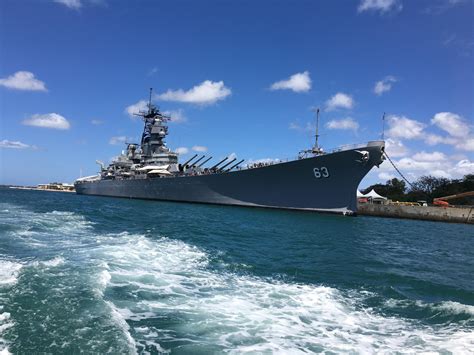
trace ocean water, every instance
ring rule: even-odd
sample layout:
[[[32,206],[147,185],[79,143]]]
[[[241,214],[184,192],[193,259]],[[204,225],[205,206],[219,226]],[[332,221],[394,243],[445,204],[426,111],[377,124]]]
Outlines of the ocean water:
[[[16,190],[1,188],[0,193],[0,354],[58,353],[171,354],[258,353],[268,354],[345,353],[422,353],[461,354],[474,352],[474,227],[469,225],[363,217],[348,217],[307,213],[80,196],[74,194]]]

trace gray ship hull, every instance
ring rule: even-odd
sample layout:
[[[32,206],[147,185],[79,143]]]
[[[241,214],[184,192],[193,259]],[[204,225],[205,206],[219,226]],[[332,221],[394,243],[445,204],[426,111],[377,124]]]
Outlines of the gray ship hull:
[[[137,179],[107,179],[76,182],[75,187],[78,194],[186,202],[303,210],[351,214],[356,213],[357,209],[356,191],[360,182],[374,165],[379,165],[382,161],[384,142],[371,142],[367,146],[267,166],[217,174]],[[369,151],[369,158],[365,161],[361,160],[361,151]]]

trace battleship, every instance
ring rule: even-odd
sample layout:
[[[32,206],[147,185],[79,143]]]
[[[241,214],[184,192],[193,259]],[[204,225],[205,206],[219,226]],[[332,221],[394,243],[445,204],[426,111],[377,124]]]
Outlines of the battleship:
[[[211,164],[212,157],[201,156],[197,154],[183,162],[179,163],[179,155],[168,148],[165,141],[168,131],[169,117],[165,115],[152,103],[150,89],[150,99],[147,106],[148,110],[137,113],[144,121],[141,143],[126,143],[126,149],[107,166],[98,160],[100,171],[97,175],[80,178],[74,182],[76,194],[182,202],[313,211],[355,215],[357,211],[357,202],[356,191],[360,182],[374,166],[379,166],[384,160],[384,141],[372,141],[365,144],[344,147],[326,153],[318,145],[318,128],[316,128],[316,138],[314,146],[310,149],[302,151],[294,159],[267,163],[242,164],[244,160],[228,157]],[[319,122],[319,109],[316,117]]]

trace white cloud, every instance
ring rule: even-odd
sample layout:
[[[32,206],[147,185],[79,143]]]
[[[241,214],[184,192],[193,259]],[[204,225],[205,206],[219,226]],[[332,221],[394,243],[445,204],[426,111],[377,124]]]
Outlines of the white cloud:
[[[187,154],[189,151],[189,149],[185,147],[179,147],[175,149],[175,153],[182,154]]]
[[[297,122],[290,122],[289,127],[290,130],[295,130],[301,132],[314,132],[315,130],[315,126],[314,124],[310,122],[305,122],[307,123],[303,126],[301,125]]]
[[[455,145],[456,148],[467,151],[474,151],[474,137],[470,137],[468,138],[460,141],[456,144]]]
[[[123,144],[127,141],[127,137],[125,136],[114,136],[110,138],[109,143],[109,144],[114,145],[118,145]]]
[[[10,141],[5,139],[1,141],[0,142],[0,148],[13,149],[30,149],[28,148],[36,149],[36,147],[23,143],[19,141]]]
[[[410,119],[404,116],[398,116],[392,115],[387,118],[390,127],[387,132],[387,136],[394,138],[400,138],[409,139],[422,138],[424,134],[423,129],[424,131],[425,125],[418,121]]]
[[[460,161],[453,167],[452,171],[456,173],[456,175],[461,176],[474,173],[474,160],[472,163],[469,159],[465,159]]]
[[[231,95],[231,89],[226,87],[223,81],[214,82],[207,80],[187,91],[181,89],[175,90],[170,90],[156,96],[159,100],[168,101],[175,101],[203,105],[208,105],[213,104],[220,100],[224,100],[227,96]]]
[[[82,5],[81,0],[52,0],[55,2],[64,5],[69,8],[77,10],[78,9],[82,7]]]
[[[451,139],[448,137],[444,137],[434,134],[428,133],[430,134],[425,134],[424,139],[425,143],[426,143],[429,145],[434,145],[442,143],[445,144],[455,144],[456,142],[456,140]]]
[[[385,149],[389,157],[402,157],[407,155],[408,154],[408,150],[404,144],[401,141],[392,139],[393,138],[388,138],[385,142]]]
[[[174,110],[164,111],[163,114],[170,117],[171,121],[171,122],[178,123],[182,123],[187,121],[187,117],[185,115],[183,110],[181,109],[177,109],[179,110]]]
[[[354,106],[354,101],[351,96],[348,95],[344,93],[338,92],[340,93],[335,94],[332,98],[326,101],[326,109],[327,111],[331,111],[340,108],[350,109]]]
[[[91,123],[94,125],[100,125],[104,123],[102,120],[98,120],[95,119],[91,120]]]
[[[38,127],[55,129],[62,130],[67,130],[70,128],[70,124],[66,118],[56,113],[50,113],[46,114],[36,114],[27,119],[22,122],[23,125],[35,126]]]
[[[371,11],[378,11],[384,13],[391,11],[400,11],[402,8],[402,4],[397,0],[361,0],[358,7],[358,12]]]
[[[349,117],[346,118],[338,120],[330,120],[330,121],[326,123],[326,127],[329,129],[350,130],[357,131],[359,127],[359,123],[353,119]]]
[[[379,179],[383,180],[385,181],[390,180],[396,177],[395,175],[384,172],[382,172],[378,174]]]
[[[291,75],[289,79],[279,81],[272,84],[270,88],[272,90],[291,90],[295,92],[308,92],[311,88],[311,79],[308,71]]]
[[[204,146],[200,146],[196,145],[192,147],[192,150],[198,152],[207,152],[208,148]]]
[[[428,153],[424,151],[419,152],[414,155],[413,154],[413,159],[419,161],[435,162],[439,161],[443,161],[447,159],[446,155],[444,153],[436,151],[431,153]]]
[[[12,75],[5,78],[0,79],[0,86],[6,87],[10,89],[30,91],[41,91],[45,92],[47,91],[45,83],[35,78],[35,76],[33,73],[26,71],[18,71]]]
[[[474,171],[474,162],[473,162],[466,158],[459,160],[456,156],[448,157],[444,154],[440,152],[433,152],[429,153],[425,152],[421,152],[411,157],[405,157],[394,161],[395,165],[407,176],[409,176],[412,181],[424,175],[431,175],[436,177],[453,178],[460,178],[467,174],[472,174]],[[381,173],[391,174],[395,174],[395,170],[390,163],[386,161],[381,166]],[[379,178],[385,181],[385,177],[381,178],[379,173]]]
[[[465,137],[469,135],[470,128],[466,122],[464,121],[462,117],[456,114],[449,112],[442,112],[435,114],[431,122],[454,137]]]
[[[387,92],[391,90],[392,86],[393,83],[397,82],[397,79],[393,76],[388,76],[383,79],[383,80],[376,82],[375,86],[374,87],[374,93],[379,96],[380,96],[385,92]]]
[[[147,111],[148,109],[147,104],[149,103],[148,102],[144,100],[140,100],[140,101],[125,108],[125,111],[130,117],[135,118],[138,116],[134,115],[135,114],[139,113],[141,111]]]

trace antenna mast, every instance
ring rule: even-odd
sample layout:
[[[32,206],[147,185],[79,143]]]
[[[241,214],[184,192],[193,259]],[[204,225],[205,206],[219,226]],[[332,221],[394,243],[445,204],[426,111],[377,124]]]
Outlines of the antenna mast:
[[[149,104],[148,105],[149,110],[148,114],[149,113],[151,112],[151,108],[152,92],[153,88],[150,88],[149,100]]]
[[[382,121],[383,127],[382,126],[383,130],[382,128],[382,133],[381,137],[383,141],[384,140],[384,136],[385,124],[385,113],[384,111],[382,119],[383,123]]]
[[[315,150],[319,150],[319,117],[320,109],[318,108],[316,108],[316,122],[315,139]]]

